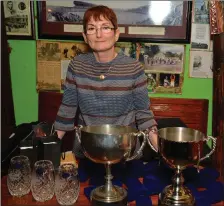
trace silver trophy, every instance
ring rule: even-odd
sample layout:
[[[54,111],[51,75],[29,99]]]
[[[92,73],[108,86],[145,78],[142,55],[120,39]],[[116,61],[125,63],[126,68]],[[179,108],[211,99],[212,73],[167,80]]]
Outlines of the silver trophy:
[[[91,193],[90,197],[92,205],[127,205],[127,191],[123,188],[112,184],[111,164],[115,164],[123,160],[128,161],[135,159],[136,157],[140,155],[146,143],[146,136],[144,132],[140,131],[128,126],[121,126],[105,124],[106,125],[94,126],[90,126],[80,127],[76,128],[76,134],[84,152],[85,156],[95,163],[100,163],[105,164],[106,170],[106,175],[105,177],[106,181],[105,185],[95,188]],[[138,151],[134,154],[135,149],[138,137],[143,136],[143,140],[141,145]]]
[[[187,167],[192,166],[197,166],[199,172],[199,163],[203,160],[209,157],[215,151],[216,143],[216,139],[210,136],[206,137],[202,132],[190,128],[178,127],[169,127],[167,128],[163,128],[158,131],[159,148],[159,152],[163,159],[169,166],[175,170],[175,174],[172,180],[173,184],[168,186],[160,193],[159,198],[160,205],[170,205],[174,206],[187,205],[195,205],[195,200],[191,192],[187,187],[183,185],[184,180],[182,175],[182,171]],[[207,154],[203,157],[201,157],[200,145],[206,143],[211,139],[213,142],[212,150]]]

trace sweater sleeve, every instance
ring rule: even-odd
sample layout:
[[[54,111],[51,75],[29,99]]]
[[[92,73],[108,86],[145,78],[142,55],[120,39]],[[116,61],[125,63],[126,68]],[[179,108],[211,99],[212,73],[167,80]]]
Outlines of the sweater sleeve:
[[[150,100],[148,96],[147,85],[147,79],[141,64],[138,62],[136,65],[136,74],[134,78],[135,80],[135,84],[133,89],[134,99],[134,105],[136,113],[136,122],[139,130],[144,130],[152,127],[153,126],[157,126],[157,124],[154,118],[154,114],[153,113],[151,109],[150,111]]]
[[[72,60],[69,65],[68,68],[65,83],[64,87],[64,91],[62,101],[58,111],[54,125],[55,126],[55,130],[68,131],[70,131],[74,129],[74,120],[76,113],[78,105],[77,94],[77,90],[75,78],[74,69],[74,61]]]

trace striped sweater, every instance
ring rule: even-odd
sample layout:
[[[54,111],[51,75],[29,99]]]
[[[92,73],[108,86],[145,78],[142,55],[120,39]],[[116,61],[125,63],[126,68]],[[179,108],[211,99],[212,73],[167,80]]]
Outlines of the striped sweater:
[[[79,116],[79,125],[98,125],[105,124],[126,125],[136,127],[140,130],[144,130],[153,126],[156,125],[152,111],[149,110],[150,102],[148,97],[147,84],[147,80],[142,67],[138,61],[119,53],[112,61],[105,63],[98,63],[93,53],[87,53],[75,57],[69,64],[65,84],[63,99],[56,117],[55,126],[55,130],[69,131],[74,129],[74,119],[78,106],[80,111]],[[99,77],[102,73],[105,77],[102,81]]]

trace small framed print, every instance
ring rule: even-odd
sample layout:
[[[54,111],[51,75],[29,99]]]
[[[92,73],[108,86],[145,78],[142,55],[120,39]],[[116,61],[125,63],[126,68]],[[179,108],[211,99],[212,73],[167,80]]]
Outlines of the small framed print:
[[[4,1],[3,0],[2,5],[4,9],[4,17],[6,28],[6,33],[9,39],[35,39],[34,25],[33,6],[33,1],[25,0],[18,0],[16,1]]]
[[[146,73],[147,79],[147,88],[149,93],[155,93],[157,85],[158,75],[157,73]]]
[[[180,94],[182,93],[182,89],[183,75],[181,74],[164,73],[160,73],[159,76],[159,84],[157,88],[156,87],[156,92],[159,93],[171,93]]]

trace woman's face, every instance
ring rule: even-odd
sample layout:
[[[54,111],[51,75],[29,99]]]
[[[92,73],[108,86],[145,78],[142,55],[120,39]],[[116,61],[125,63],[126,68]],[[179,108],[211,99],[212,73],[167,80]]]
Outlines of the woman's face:
[[[108,20],[101,16],[100,20],[96,21],[95,21],[92,16],[91,18],[87,24],[86,27],[88,31],[88,28],[96,28],[96,33],[92,34],[83,33],[83,36],[86,43],[91,47],[93,51],[98,52],[103,52],[111,50],[114,46],[115,42],[118,40],[119,36],[119,30],[112,30],[108,33],[105,33],[99,28],[106,27],[114,28],[113,24]]]

